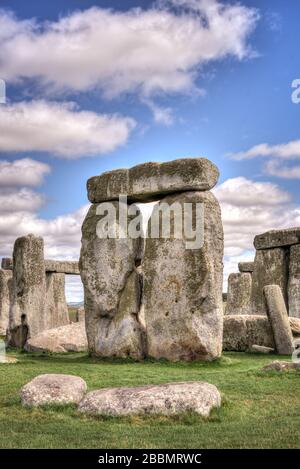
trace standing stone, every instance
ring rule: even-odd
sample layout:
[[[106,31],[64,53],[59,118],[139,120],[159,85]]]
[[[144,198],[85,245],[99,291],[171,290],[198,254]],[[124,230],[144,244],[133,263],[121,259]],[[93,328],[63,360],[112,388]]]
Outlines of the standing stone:
[[[251,292],[252,278],[250,273],[231,273],[228,278],[228,288],[227,303],[226,307],[225,314],[250,314],[250,304]]]
[[[68,307],[66,302],[65,291],[65,274],[61,273],[46,273],[46,298],[45,302],[47,322],[46,327],[48,329],[54,328],[65,325],[69,324],[69,320]]]
[[[187,249],[185,239],[175,238],[173,231],[174,227],[174,217],[171,217],[171,236],[167,238],[153,238],[147,237],[144,257],[142,267],[144,278],[143,298],[147,337],[148,355],[155,358],[165,358],[173,361],[180,360],[211,360],[220,356],[222,349],[222,336],[223,314],[222,308],[223,238],[223,233],[220,208],[218,202],[212,193],[206,192],[189,192],[165,197],[156,207],[157,211],[164,204],[170,204],[177,203],[182,207],[184,203],[204,204],[204,245],[196,249]],[[148,224],[149,231],[154,214],[152,214]]]
[[[263,292],[264,285],[278,285],[283,292],[285,301],[287,301],[288,264],[288,250],[283,248],[274,248],[276,249],[257,250],[255,258],[255,264],[254,271],[252,275],[251,307],[252,314],[267,314],[266,305]]]
[[[84,307],[79,307],[77,310],[76,314],[76,318],[77,322],[84,322],[85,320],[85,312]]]
[[[234,351],[243,352],[251,350],[252,346],[256,344],[256,345],[273,348],[275,347],[273,334],[271,326],[267,316],[258,315],[249,315],[224,315],[223,342],[223,351]]]
[[[269,285],[264,287],[264,293],[266,300],[268,316],[273,330],[274,337],[276,348],[279,354],[288,355],[292,354],[294,349],[293,337],[285,304],[281,289],[278,285]]]
[[[82,244],[80,262],[81,277],[84,286],[85,302],[86,326],[89,350],[94,355],[106,357],[114,356],[119,357],[131,357],[138,360],[144,356],[144,332],[138,316],[140,307],[141,289],[140,277],[136,270],[136,265],[140,263],[142,252],[142,238],[134,239],[130,237],[123,237],[103,239],[97,235],[97,223],[104,219],[101,215],[97,215],[97,205],[91,205],[82,227]],[[116,211],[116,220],[110,223],[109,228],[118,230],[122,229],[119,224],[120,208],[127,211],[128,206],[117,202],[109,203]],[[126,213],[127,220],[129,223],[131,219]]]
[[[91,203],[97,203],[110,200],[118,200],[120,194],[127,195],[130,202],[148,202],[160,199],[170,193],[190,191],[192,190],[199,191],[211,190],[216,184],[219,176],[219,170],[212,162],[205,158],[184,158],[163,163],[151,162],[144,163],[128,169],[120,169],[107,172],[89,179],[87,183],[88,197]]]
[[[8,326],[9,316],[9,312],[11,299],[12,289],[12,271],[0,269],[0,335],[6,335],[6,331]]]
[[[8,342],[10,346],[23,347],[27,339],[44,330],[47,328],[47,321],[45,305],[46,295],[46,286],[44,264],[44,247],[43,238],[30,235],[18,238],[15,242],[13,256],[13,288],[12,303],[10,312],[8,336]]]
[[[300,244],[291,246],[290,251],[289,272],[288,291],[288,304],[289,316],[296,317],[300,318]]]

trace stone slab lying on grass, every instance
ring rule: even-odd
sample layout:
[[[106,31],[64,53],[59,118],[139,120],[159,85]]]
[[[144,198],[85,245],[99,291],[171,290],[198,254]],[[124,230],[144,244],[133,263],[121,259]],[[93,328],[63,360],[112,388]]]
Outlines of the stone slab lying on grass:
[[[80,412],[92,415],[124,416],[133,415],[147,415],[152,414],[173,415],[191,411],[195,412],[205,417],[209,416],[211,408],[221,406],[221,397],[219,391],[214,385],[204,382],[179,382],[175,383],[156,385],[151,385],[136,387],[107,388],[89,392],[80,403],[78,408]]]
[[[296,362],[280,361],[276,360],[263,367],[261,371],[265,372],[272,371],[278,371],[280,372],[292,370],[300,370],[300,362]]]
[[[0,355],[0,364],[11,364],[16,363],[18,362],[17,358],[9,356],[7,356],[1,357]]]
[[[250,347],[250,351],[253,353],[259,353],[264,354],[275,353],[275,349],[270,347],[263,346],[254,344]]]
[[[79,403],[86,393],[87,387],[86,383],[82,378],[75,376],[60,374],[44,374],[36,377],[31,381],[22,387],[20,395],[23,406],[29,406],[33,407],[50,404],[61,405]]]
[[[75,352],[80,352],[87,351],[88,347],[86,333],[85,324],[82,320],[81,322],[69,324],[64,326],[47,330],[40,333],[29,339],[24,348],[29,352],[50,352],[54,353]]]
[[[266,347],[275,348],[275,345],[271,325],[267,316],[257,315],[225,315],[223,325],[223,350],[228,351],[249,351],[254,344]],[[300,318],[289,317],[289,321],[292,332],[295,337],[299,336],[300,326]]]

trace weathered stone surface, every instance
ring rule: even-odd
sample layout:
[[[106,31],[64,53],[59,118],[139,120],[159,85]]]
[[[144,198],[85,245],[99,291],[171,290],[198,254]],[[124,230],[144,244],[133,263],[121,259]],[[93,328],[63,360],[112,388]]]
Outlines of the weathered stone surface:
[[[48,272],[52,272],[68,274],[73,275],[78,275],[80,274],[79,269],[79,263],[76,261],[65,261],[49,260],[45,260],[45,271]]]
[[[252,277],[251,306],[251,312],[254,314],[267,314],[266,305],[263,292],[264,286],[273,284],[279,286],[283,292],[285,301],[287,301],[288,266],[288,250],[281,248],[274,248],[276,249],[260,250],[256,252],[255,261],[255,265]]]
[[[223,347],[223,351],[249,351],[253,345],[258,345],[266,347],[275,348],[274,340],[271,326],[267,317],[260,315],[226,315],[224,318]]]
[[[36,377],[31,381],[22,387],[20,395],[23,406],[28,406],[33,407],[50,404],[63,405],[68,404],[79,403],[86,392],[87,388],[85,381],[82,378],[75,376],[60,374],[44,374]]]
[[[138,317],[141,293],[140,277],[136,270],[136,264],[140,262],[143,247],[141,238],[135,239],[129,238],[104,239],[97,236],[96,228],[101,216],[96,214],[97,204],[90,207],[82,228],[82,244],[80,262],[81,276],[85,293],[85,303],[86,323],[89,351],[93,354],[100,356],[132,357],[140,360],[144,355],[144,331]],[[118,202],[113,202],[117,213],[116,229],[118,230],[119,206]]]
[[[249,351],[253,345],[257,345],[275,349],[275,344],[271,325],[267,316],[257,315],[229,315],[224,317],[223,348],[226,351]],[[289,317],[290,326],[294,337],[300,335],[298,331],[300,326],[298,322],[299,318],[293,318]]]
[[[281,289],[278,285],[268,285],[264,287],[264,293],[266,300],[268,316],[272,327],[276,349],[280,354],[292,354],[294,348],[293,341],[293,337],[290,326],[289,321],[288,315],[285,304]]]
[[[228,278],[228,287],[227,302],[225,312],[225,314],[250,314],[251,285],[252,287],[252,277],[250,273],[231,273]]]
[[[82,352],[88,350],[85,326],[84,322],[80,322],[78,323],[73,323],[60,327],[47,330],[40,333],[29,339],[25,346],[25,350],[29,352],[50,352],[54,353],[75,352]]]
[[[8,326],[10,305],[12,293],[12,272],[6,270],[0,269],[0,335],[5,335]]]
[[[85,312],[84,307],[80,307],[77,309],[76,316],[77,322],[84,322],[85,320]]]
[[[290,246],[296,244],[300,244],[300,227],[292,228],[280,230],[272,230],[256,236],[254,240],[254,245],[257,250],[263,249],[267,249],[279,247],[285,247]]]
[[[46,329],[50,329],[61,326],[69,324],[70,320],[69,321],[68,307],[66,302],[65,291],[65,274],[59,273],[46,273],[46,295],[45,304],[47,321],[46,325]]]
[[[134,415],[145,415],[154,414],[173,415],[192,411],[205,417],[209,416],[211,409],[221,405],[221,397],[219,391],[214,385],[204,382],[180,382],[175,383],[156,385],[152,385],[129,388],[120,388],[102,389],[89,392],[80,403],[78,408],[80,412],[93,415],[123,416]]]
[[[185,240],[172,236],[168,239],[164,238],[147,238],[142,267],[144,278],[143,301],[147,335],[148,354],[152,357],[173,360],[211,360],[220,356],[222,348],[222,334],[223,312],[222,308],[223,234],[220,209],[218,202],[212,193],[206,192],[189,192],[165,197],[157,207],[157,211],[161,204],[170,204],[199,203],[204,205],[204,242],[203,247],[195,249],[187,249]],[[173,232],[173,218],[171,218],[171,235]],[[149,229],[152,217],[153,213],[148,224]]]
[[[300,318],[291,317],[290,315],[289,320],[289,321],[293,336],[299,336],[300,334]]]
[[[209,190],[215,186],[219,176],[219,172],[216,166],[211,162],[205,158],[186,158],[162,163],[144,163],[129,169],[122,169],[106,172],[101,175],[90,178],[87,183],[88,195],[89,200],[93,203],[97,203],[109,200],[117,200],[120,194],[128,195],[128,200],[134,202],[146,202],[157,200],[170,193],[189,191],[193,190],[202,191]]]
[[[265,372],[274,371],[282,372],[286,371],[295,370],[300,370],[300,362],[296,362],[280,361],[276,360],[267,365],[264,366],[261,371]]]
[[[28,337],[32,337],[47,328],[47,314],[45,306],[46,294],[46,286],[44,266],[44,246],[43,239],[32,235],[17,238],[14,245],[13,264],[14,262],[13,279],[13,286],[12,303],[10,311],[8,334],[8,342],[10,346],[23,347]]]
[[[239,271],[242,273],[252,273],[254,269],[254,262],[240,262],[238,265]]]
[[[300,318],[300,245],[295,245],[290,248],[289,272],[288,291],[288,306],[289,316],[297,317]]]
[[[275,349],[270,347],[267,347],[255,344],[251,346],[250,351],[254,353],[266,354],[275,353]]]
[[[80,275],[79,268],[79,263],[76,261],[65,261],[49,260],[45,260],[44,263],[46,272],[63,273],[73,275]],[[6,270],[13,270],[13,258],[2,258],[2,268]]]
[[[1,264],[1,268],[5,270],[12,270],[13,268],[13,262],[12,258],[2,258]]]

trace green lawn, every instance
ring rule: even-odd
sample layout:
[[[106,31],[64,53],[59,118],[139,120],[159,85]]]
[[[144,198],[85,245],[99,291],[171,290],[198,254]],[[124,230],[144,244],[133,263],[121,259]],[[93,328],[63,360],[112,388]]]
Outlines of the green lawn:
[[[46,356],[29,354],[17,354],[20,363],[0,365],[0,448],[185,448],[300,448],[300,372],[293,371],[283,374],[270,373],[265,375],[259,371],[263,365],[278,357],[274,356],[258,356],[241,353],[226,353],[220,361],[212,363],[175,363],[146,361],[142,363],[135,363],[130,361],[108,360],[97,361],[84,354],[75,354]],[[19,397],[19,391],[22,385],[41,373],[65,373],[78,375],[86,380],[89,390],[104,387],[125,385],[129,386],[187,380],[204,380],[216,385],[222,393],[223,403],[222,408],[213,412],[208,421],[193,414],[180,416],[176,418],[157,417],[111,418],[94,418],[77,415],[75,408],[69,407],[62,409],[39,409],[31,410],[22,408]]]

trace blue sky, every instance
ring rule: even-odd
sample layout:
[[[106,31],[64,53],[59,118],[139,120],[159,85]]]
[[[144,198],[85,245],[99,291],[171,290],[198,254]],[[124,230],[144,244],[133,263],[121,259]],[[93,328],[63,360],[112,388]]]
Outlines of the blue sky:
[[[222,1],[222,6],[214,0],[173,0],[162,5],[148,1],[54,1],[48,2],[12,0],[0,0],[0,6],[4,29],[13,22],[14,31],[0,34],[0,78],[5,79],[7,87],[7,105],[0,105],[0,185],[1,181],[1,162],[14,162],[24,158],[47,164],[48,170],[39,168],[40,184],[29,183],[26,198],[41,196],[41,201],[21,209],[11,204],[11,212],[0,210],[0,235],[4,241],[0,247],[0,256],[9,255],[14,238],[27,228],[45,237],[47,255],[54,257],[76,257],[79,248],[77,235],[71,230],[80,226],[84,206],[87,202],[85,186],[88,177],[113,168],[127,167],[146,161],[163,161],[188,156],[206,156],[217,164],[220,170],[220,181],[216,192],[222,205],[225,231],[226,273],[234,268],[238,260],[253,256],[252,241],[254,235],[267,229],[297,225],[300,221],[299,164],[300,153],[299,134],[300,106],[291,101],[292,81],[300,77],[299,44],[300,3],[290,0],[255,1],[242,0],[232,20],[227,21],[224,14],[237,3]],[[69,148],[71,140],[64,141],[65,121],[57,122],[67,154],[58,155],[54,142],[48,144],[47,129],[42,129],[42,144],[35,141],[38,128],[33,136],[21,127],[7,144],[7,125],[13,126],[14,120],[1,125],[2,113],[10,107],[13,120],[18,110],[17,103],[31,103],[38,100],[43,102],[48,114],[59,121],[58,114],[49,109],[48,103],[74,102],[78,107],[67,112],[66,119],[71,119],[75,112],[91,111],[93,116],[118,114],[124,135],[116,139],[115,147],[109,152],[102,141],[96,143],[91,157],[83,142],[80,154]],[[84,81],[79,84],[67,75],[62,65],[57,68],[51,39],[41,41],[53,24],[73,16],[75,10],[84,12],[91,7],[98,7],[86,19],[87,29],[96,21],[95,11],[106,11],[108,22],[101,25],[101,38],[94,33],[87,36],[91,49],[95,48],[95,71],[92,64],[86,65],[84,53],[69,64],[75,67],[74,75],[82,75]],[[132,52],[132,38],[128,41],[122,24],[135,18],[142,26],[147,12],[153,14],[155,19],[168,15],[169,29],[162,30],[163,40],[169,41],[170,56],[161,55],[161,62],[153,60],[153,55],[161,52],[155,41],[156,29],[150,26],[149,40],[136,34],[136,41],[145,44],[141,57],[146,63],[142,72],[134,61],[137,49]],[[182,46],[172,41],[172,34],[191,20],[195,38],[201,31],[203,17],[207,22],[208,36],[192,43],[183,36]],[[112,51],[112,61],[117,60],[122,83],[115,83],[111,64],[97,64],[97,49],[103,61],[103,50]],[[15,186],[5,187],[3,201],[9,204]],[[226,31],[220,40],[218,29],[212,26],[216,16]],[[168,61],[171,72],[169,84],[165,77],[164,61]],[[69,40],[65,28],[57,34],[58,41]],[[220,7],[209,19],[205,16],[212,5]],[[114,14],[122,11],[129,14],[120,22]],[[29,20],[33,25],[33,17],[36,25],[24,28],[22,20]],[[49,56],[49,69],[40,63]],[[17,181],[14,194],[22,188],[22,182]],[[183,63],[185,67],[183,74],[176,74]],[[113,23],[115,32],[105,31]],[[82,115],[78,125],[86,125]],[[62,236],[64,223],[68,223],[66,231]],[[154,80],[159,80],[159,86],[152,86]],[[139,6],[143,11],[132,13]],[[264,149],[255,147],[266,143]],[[15,224],[10,216],[16,214]],[[67,64],[70,57],[65,50]],[[183,23],[176,24],[179,17]],[[8,233],[13,223],[15,228]],[[293,142],[292,151],[288,143]],[[181,85],[181,79],[188,82]],[[18,141],[18,147],[11,142]],[[21,216],[23,223],[17,223]]]

